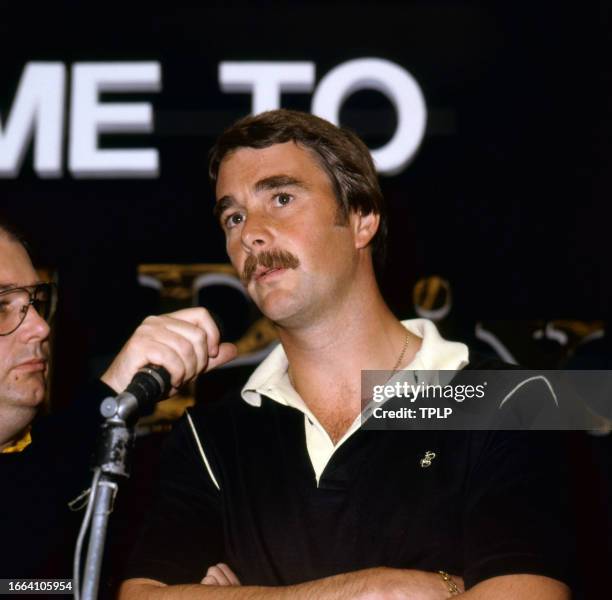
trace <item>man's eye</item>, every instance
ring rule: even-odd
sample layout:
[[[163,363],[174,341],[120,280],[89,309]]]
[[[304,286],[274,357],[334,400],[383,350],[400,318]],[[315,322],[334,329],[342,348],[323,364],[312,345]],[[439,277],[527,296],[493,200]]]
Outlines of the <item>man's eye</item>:
[[[23,305],[15,302],[2,300],[4,301],[0,301],[0,314],[5,315],[11,314],[18,310],[20,310]]]
[[[225,225],[229,230],[244,221],[244,216],[240,213],[233,213],[227,217],[224,222],[225,222]]]
[[[291,195],[286,193],[279,193],[274,196],[274,197],[277,203],[283,206],[284,206],[290,203],[292,199],[293,199]]]

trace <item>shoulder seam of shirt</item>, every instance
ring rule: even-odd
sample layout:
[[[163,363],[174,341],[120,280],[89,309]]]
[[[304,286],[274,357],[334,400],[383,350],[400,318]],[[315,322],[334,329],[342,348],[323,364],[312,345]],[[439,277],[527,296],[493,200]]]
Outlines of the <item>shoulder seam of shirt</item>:
[[[519,389],[523,386],[533,381],[540,381],[546,385],[554,401],[557,408],[559,407],[558,399],[550,382],[545,376],[541,375],[536,375],[527,378],[517,384],[503,399],[499,405],[500,410],[508,399]]]
[[[196,430],[193,422],[191,416],[187,410],[186,414],[191,430],[199,450],[201,456],[208,473],[213,483],[219,492],[220,490],[220,486],[214,474],[204,451],[203,447]]]

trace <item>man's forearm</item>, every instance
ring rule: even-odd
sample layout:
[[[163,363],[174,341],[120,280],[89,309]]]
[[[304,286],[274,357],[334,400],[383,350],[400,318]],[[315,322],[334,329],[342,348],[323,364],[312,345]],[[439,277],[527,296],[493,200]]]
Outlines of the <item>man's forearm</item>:
[[[151,580],[129,580],[124,583],[120,591],[119,600],[310,600],[314,598],[322,600],[404,600],[444,600],[448,595],[438,575],[421,571],[392,569],[382,567],[357,571],[285,587],[227,586],[189,585],[167,586]]]
[[[528,574],[515,574],[495,577],[482,581],[466,592],[456,597],[472,600],[505,600],[517,598],[528,598],[532,600],[571,600],[571,592],[567,585],[557,580],[543,576]]]
[[[119,600],[205,600],[211,599],[220,600],[293,600],[310,599],[314,597],[324,600],[330,600],[367,599],[366,591],[369,587],[373,587],[377,574],[361,571],[357,573],[344,574],[295,585],[279,587],[245,586],[219,586],[194,584],[188,585],[165,586],[152,582],[146,583],[142,580],[131,580],[123,584],[120,593]]]

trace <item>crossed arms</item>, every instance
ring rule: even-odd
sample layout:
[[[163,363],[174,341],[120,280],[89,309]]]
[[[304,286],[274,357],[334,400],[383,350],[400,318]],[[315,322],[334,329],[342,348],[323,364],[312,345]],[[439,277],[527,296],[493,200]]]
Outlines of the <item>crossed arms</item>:
[[[263,587],[228,585],[185,585],[169,586],[153,580],[143,579],[132,579],[125,582],[120,591],[119,600],[199,600],[309,600],[315,598],[322,600],[440,600],[452,597],[437,573],[413,570],[392,569],[381,567],[358,571],[285,587]],[[494,577],[481,582],[458,596],[467,600],[508,600],[518,598],[528,598],[532,600],[568,600],[572,597],[569,588],[557,580],[542,576],[518,574]]]

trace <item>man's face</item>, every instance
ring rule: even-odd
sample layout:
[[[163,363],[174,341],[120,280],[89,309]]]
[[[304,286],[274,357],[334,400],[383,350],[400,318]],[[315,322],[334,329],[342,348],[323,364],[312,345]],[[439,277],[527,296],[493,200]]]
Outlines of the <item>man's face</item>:
[[[25,319],[17,330],[6,336],[0,336],[0,407],[5,406],[33,408],[40,404],[45,394],[47,367],[49,327],[32,306],[30,306]],[[38,282],[37,275],[25,250],[22,245],[9,239],[0,231],[0,291],[10,287],[33,285]]]
[[[232,263],[241,275],[251,297],[265,315],[278,324],[290,326],[307,324],[328,309],[341,302],[355,276],[357,253],[355,237],[355,215],[351,213],[346,224],[338,225],[338,204],[328,175],[310,151],[292,142],[261,149],[241,148],[227,155],[220,165],[216,189],[217,203],[216,210],[226,236],[226,248]]]

